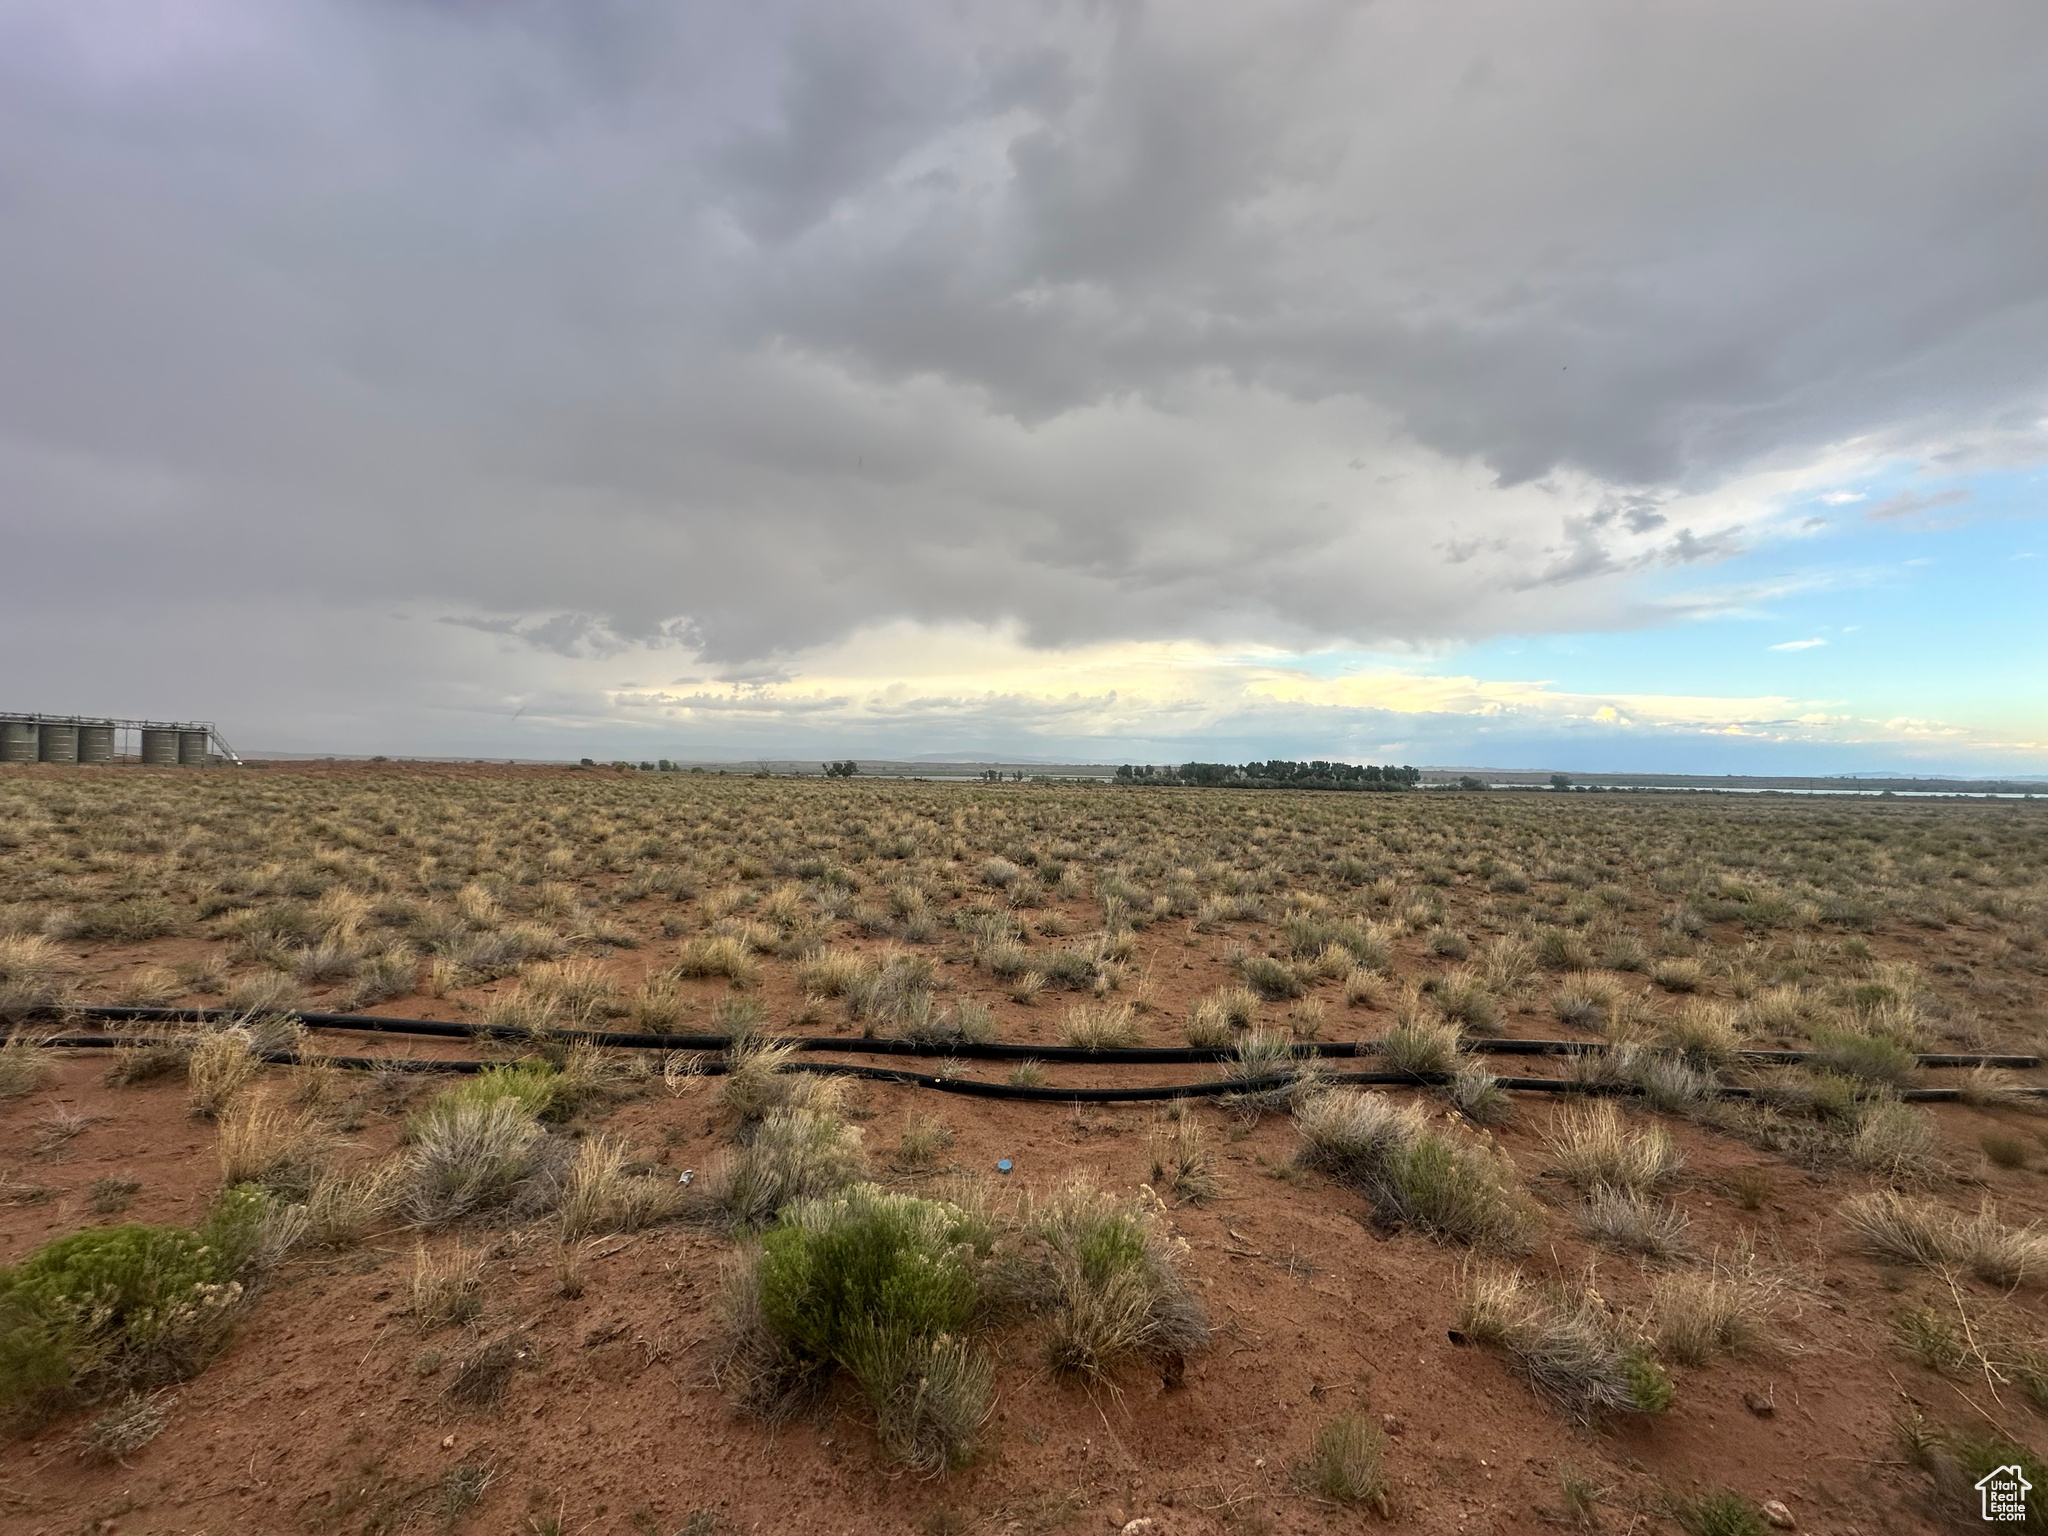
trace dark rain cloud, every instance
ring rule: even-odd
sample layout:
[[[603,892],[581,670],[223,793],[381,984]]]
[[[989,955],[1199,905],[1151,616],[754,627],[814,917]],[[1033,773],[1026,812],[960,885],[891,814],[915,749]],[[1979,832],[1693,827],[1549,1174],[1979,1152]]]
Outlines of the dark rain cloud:
[[[361,648],[364,693],[416,691],[459,628],[570,656],[671,642],[717,665],[757,662],[891,619],[1009,624],[1036,644],[1148,637],[1398,644],[1639,619],[1628,583],[1659,563],[1716,560],[1742,545],[1738,529],[1690,527],[1673,500],[1855,438],[1870,452],[1937,453],[1992,425],[2035,453],[2048,377],[2048,17],[2036,3],[1431,4],[834,4],[177,0],[137,13],[107,0],[0,8],[0,501],[16,639],[92,598],[140,646],[151,614],[188,625],[258,591],[305,645],[394,606],[451,621]],[[195,645],[188,659],[228,692],[235,666]]]

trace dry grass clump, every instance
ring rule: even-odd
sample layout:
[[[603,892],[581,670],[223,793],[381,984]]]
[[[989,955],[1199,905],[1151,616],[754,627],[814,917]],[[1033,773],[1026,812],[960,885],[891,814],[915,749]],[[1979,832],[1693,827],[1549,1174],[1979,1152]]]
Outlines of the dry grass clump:
[[[1877,1097],[1859,1100],[1844,1151],[1855,1166],[1895,1182],[1923,1182],[1937,1176],[1944,1167],[1940,1141],[1931,1116],[1893,1098]]]
[[[1644,1197],[1677,1173],[1684,1159],[1665,1129],[1654,1124],[1631,1132],[1618,1107],[1609,1100],[1597,1100],[1587,1105],[1566,1107],[1554,1113],[1545,1143],[1561,1175],[1584,1194],[1603,1188]]]
[[[866,1163],[861,1149],[862,1133],[830,1114],[803,1107],[771,1110],[755,1130],[752,1140],[734,1153],[711,1181],[711,1203],[716,1212],[737,1228],[753,1228],[771,1220],[789,1202],[829,1194],[865,1177]]]
[[[1603,1186],[1595,1189],[1579,1211],[1581,1223],[1589,1238],[1607,1248],[1667,1260],[1685,1251],[1689,1218],[1670,1202],[1654,1200],[1640,1193]]]
[[[843,997],[863,983],[870,971],[869,963],[860,953],[828,949],[801,963],[797,969],[797,981],[806,994],[829,999]]]
[[[1223,1098],[1225,1102],[1252,1116],[1285,1107],[1316,1086],[1323,1075],[1317,1059],[1283,1032],[1254,1029],[1239,1036],[1222,1072],[1226,1080],[1239,1085]]]
[[[1492,1035],[1499,1033],[1499,1012],[1485,981],[1465,967],[1459,966],[1445,972],[1426,983],[1437,1007],[1446,1018],[1476,1034]]]
[[[252,1099],[241,1099],[229,1105],[219,1117],[216,1151],[225,1185],[255,1184],[275,1195],[303,1203],[331,1151],[331,1140],[317,1119],[309,1113],[296,1113]]]
[[[1959,1101],[1976,1107],[2026,1106],[2038,1109],[2040,1101],[2025,1091],[2026,1085],[2012,1073],[2001,1069],[1979,1066],[1962,1072],[1950,1080],[1958,1092]]]
[[[1817,1029],[1813,1031],[1814,1065],[1818,1069],[1865,1082],[1894,1087],[1905,1086],[1918,1066],[1913,1049],[1891,1035],[1848,1030]]]
[[[644,981],[627,1002],[627,1014],[634,1029],[642,1033],[667,1034],[678,1032],[690,1017],[691,1008],[689,998],[678,988],[673,977],[655,976]]]
[[[1694,1000],[1689,1002],[1659,1030],[1659,1043],[1679,1056],[1688,1066],[1703,1072],[1717,1071],[1733,1063],[1744,1045],[1732,1010],[1722,1005]]]
[[[1202,1001],[1210,1005],[1228,1030],[1234,1033],[1255,1028],[1259,1022],[1261,999],[1256,992],[1246,986],[1234,986],[1220,989]]]
[[[1584,936],[1571,930],[1552,927],[1544,929],[1535,936],[1534,951],[1536,962],[1546,969],[1570,972],[1581,972],[1593,969],[1595,961],[1591,948]]]
[[[258,1016],[291,1013],[303,1005],[303,995],[297,983],[289,976],[274,972],[261,972],[231,981],[222,1000],[226,1007],[241,1013]]]
[[[192,1114],[202,1118],[217,1118],[256,1077],[261,1066],[250,1029],[238,1026],[212,1031],[200,1036],[187,1059],[188,1104]]]
[[[605,1020],[623,1011],[616,982],[597,964],[588,960],[568,960],[534,966],[523,975],[519,990],[545,1007],[565,1027],[581,1029],[599,1028]]]
[[[745,1120],[757,1120],[787,1102],[789,1086],[785,1070],[798,1054],[795,1046],[742,1037],[730,1045],[724,1055],[725,1070],[719,1089],[719,1102]]]
[[[164,1007],[176,1002],[188,989],[186,982],[172,970],[161,966],[145,966],[122,980],[113,994],[113,999],[118,1005],[136,1007]]]
[[[1343,979],[1343,995],[1347,1006],[1380,1009],[1386,1007],[1389,994],[1388,984],[1383,974],[1359,966],[1348,972]]]
[[[1837,1212],[1862,1248],[1873,1256],[1932,1269],[1963,1268],[1986,1282],[2003,1286],[2048,1284],[2048,1231],[2039,1222],[2016,1228],[1999,1221],[1996,1206],[1987,1198],[1973,1216],[1957,1212],[1931,1199],[1906,1196],[1888,1189],[1851,1196]]]
[[[849,1019],[866,1023],[868,1033],[889,1028],[915,1032],[932,1018],[931,994],[937,980],[930,956],[892,952],[881,955],[857,977],[844,994]]]
[[[1424,1079],[1439,1078],[1456,1071],[1460,1058],[1460,1033],[1456,1025],[1419,1009],[1405,1009],[1380,1043],[1380,1055],[1389,1071],[1409,1073]]]
[[[1436,1239],[1513,1250],[1526,1244],[1535,1223],[1530,1203],[1515,1181],[1511,1162],[1489,1146],[1460,1139],[1432,1128],[1424,1108],[1399,1104],[1377,1092],[1337,1089],[1309,1097],[1295,1111],[1295,1125],[1305,1144],[1298,1159],[1364,1192],[1381,1222],[1410,1224]]]
[[[1656,1413],[1668,1408],[1674,1394],[1672,1384],[1629,1319],[1613,1311],[1590,1285],[1575,1289],[1541,1289],[1529,1285],[1518,1271],[1481,1268],[1468,1271],[1464,1281],[1459,1326],[1472,1342],[1504,1350],[1535,1387],[1583,1422],[1614,1412]]]
[[[56,1063],[53,1053],[33,1037],[16,1033],[0,1042],[0,1100],[19,1098],[40,1090],[56,1079]]]
[[[404,1195],[407,1170],[403,1160],[395,1159],[347,1172],[325,1167],[313,1180],[305,1201],[306,1225],[303,1241],[309,1247],[339,1249],[352,1247],[364,1240],[379,1223],[391,1215]]]
[[[691,940],[683,945],[673,973],[684,978],[724,977],[737,986],[750,987],[759,983],[762,968],[748,945],[738,938],[728,935],[705,935]]]
[[[0,937],[0,1019],[22,1016],[55,1006],[62,998],[63,953],[42,934]]]
[[[1228,1015],[1214,997],[1199,999],[1192,1005],[1185,1028],[1185,1037],[1189,1046],[1200,1049],[1219,1049],[1229,1046],[1233,1038],[1233,1029]]]
[[[500,1408],[513,1374],[530,1355],[512,1335],[485,1341],[461,1357],[443,1394],[446,1400],[461,1409],[476,1413],[490,1413]]]
[[[476,1096],[455,1093],[441,1095],[413,1124],[406,1207],[411,1219],[423,1225],[441,1225],[509,1204],[523,1183],[538,1170],[540,1146],[546,1135],[532,1110],[513,1092]]]
[[[174,1039],[149,1044],[120,1048],[112,1053],[112,1059],[102,1075],[102,1081],[109,1086],[137,1086],[172,1076],[183,1077],[188,1070],[191,1048],[189,1044]]]
[[[934,1166],[942,1154],[953,1145],[955,1138],[952,1129],[942,1121],[930,1115],[918,1115],[906,1126],[899,1139],[896,1160],[898,1166],[908,1170],[924,1170]]]
[[[1295,1483],[1307,1493],[1346,1506],[1379,1503],[1384,1511],[1386,1481],[1382,1468],[1385,1446],[1384,1435],[1356,1413],[1341,1416],[1317,1428],[1308,1455],[1293,1468]]]
[[[79,1435],[81,1459],[101,1464],[126,1465],[127,1459],[151,1443],[169,1425],[170,1388],[132,1393],[118,1406],[90,1420]]]
[[[1488,986],[1496,992],[1505,995],[1515,992],[1534,978],[1538,967],[1534,949],[1526,940],[1511,934],[1503,934],[1488,944],[1483,962],[1483,972]]]
[[[1288,1014],[1289,1029],[1297,1039],[1307,1041],[1318,1039],[1327,1020],[1327,1004],[1319,998],[1304,998],[1293,1005]]]
[[[1290,1000],[1301,996],[1307,991],[1307,984],[1292,966],[1283,961],[1267,955],[1247,954],[1238,959],[1237,968],[1246,985],[1265,1000]]]
[[[556,1208],[564,1240],[571,1241],[591,1235],[635,1231],[675,1216],[683,1206],[684,1187],[660,1170],[632,1168],[627,1144],[619,1137],[600,1133],[584,1139],[563,1178]]]
[[[1719,1354],[1758,1352],[1770,1342],[1770,1319],[1783,1290],[1781,1279],[1760,1267],[1752,1253],[1743,1248],[1730,1260],[1715,1259],[1703,1267],[1671,1271],[1655,1280],[1650,1301],[1650,1327],[1660,1352],[1681,1364],[1700,1367]]]
[[[1950,1291],[1950,1305],[1917,1305],[1906,1308],[1894,1320],[1894,1337],[1902,1349],[1939,1374],[1950,1377],[1977,1376],[1991,1386],[2016,1385],[2035,1407],[2048,1412],[2048,1338],[2038,1324],[2016,1309],[2001,1305],[1971,1310],[1959,1292]]]
[[[757,1122],[778,1109],[802,1107],[825,1113],[836,1113],[844,1101],[847,1077],[811,1071],[795,1065],[797,1048],[742,1035],[724,1053],[725,1072],[719,1086],[719,1102],[746,1123]]]
[[[1476,1125],[1492,1126],[1505,1124],[1513,1118],[1514,1108],[1510,1094],[1501,1084],[1499,1077],[1483,1066],[1468,1062],[1460,1065],[1444,1088],[1445,1098],[1454,1110]]]
[[[987,1005],[973,1000],[963,999],[945,1008],[933,1008],[929,992],[914,995],[898,1016],[898,1030],[903,1037],[923,1045],[945,1047],[990,1042],[997,1036],[993,1014]]]
[[[1202,1307],[1181,1276],[1178,1265],[1186,1244],[1170,1237],[1156,1216],[1142,1206],[1104,1194],[1084,1179],[1075,1179],[1028,1213],[1023,1224],[1038,1245],[1025,1286],[1028,1302],[1046,1326],[1045,1358],[1057,1374],[1104,1382],[1122,1365],[1139,1360],[1159,1361],[1177,1380],[1179,1361],[1209,1340],[1209,1328]]]
[[[476,1319],[483,1310],[482,1284],[483,1252],[464,1249],[459,1240],[438,1255],[424,1241],[416,1242],[410,1279],[408,1312],[416,1329],[423,1333]]]
[[[1695,993],[1705,980],[1704,968],[1698,960],[1688,957],[1675,957],[1654,962],[1649,971],[1650,978],[1655,985],[1670,993]]]
[[[1078,1004],[1068,1010],[1059,1027],[1058,1040],[1062,1046],[1094,1050],[1126,1048],[1139,1044],[1141,1034],[1133,1007],[1127,1003]]]
[[[1215,1197],[1222,1186],[1199,1121],[1185,1111],[1154,1128],[1149,1138],[1152,1187],[1174,1203],[1200,1205]]]

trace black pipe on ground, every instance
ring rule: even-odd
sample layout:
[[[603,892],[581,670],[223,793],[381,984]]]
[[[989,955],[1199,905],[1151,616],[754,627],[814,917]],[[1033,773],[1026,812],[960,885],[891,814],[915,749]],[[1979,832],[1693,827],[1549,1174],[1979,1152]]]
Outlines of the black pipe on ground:
[[[1299,1081],[1292,1072],[1182,1084],[1089,1088],[1061,1088],[1000,1083],[869,1066],[796,1061],[784,1070],[845,1076],[988,1099],[1056,1103],[1121,1103],[1248,1095],[1286,1088]],[[319,1056],[315,1061],[347,1070],[380,1070],[413,1073],[474,1074],[503,1063],[474,1060]],[[1642,1091],[1630,1085],[1595,1084],[1567,1078],[1499,1078],[1496,1085],[1507,1091],[1569,1093],[1616,1097],[1635,1096]],[[1329,1086],[1437,1086],[1449,1081],[1448,1075],[1390,1072],[1324,1074],[1317,1082]],[[50,1048],[109,1049],[180,1043],[163,1038],[87,1035],[50,1037],[38,1043]],[[1962,1099],[1960,1089],[1920,1088],[1901,1091],[1907,1101],[1946,1102]],[[1758,1093],[1750,1087],[1723,1085],[1708,1090],[1723,1098],[1754,1098]],[[263,1061],[278,1064],[298,1064],[302,1058],[296,1051],[258,1052]],[[714,1060],[695,1068],[698,1075],[724,1075],[724,1064]],[[2026,1097],[2048,1097],[2048,1088],[2030,1087],[2010,1090]]]
[[[1003,1043],[925,1043],[901,1039],[827,1037],[774,1037],[772,1043],[807,1052],[1105,1064],[1190,1064],[1233,1059],[1231,1047],[1140,1047],[1100,1049]],[[437,1038],[531,1041],[532,1033],[516,1027],[323,1012],[290,1013],[309,1029],[398,1034]],[[731,1037],[720,1035],[674,1035],[598,1030],[549,1031],[549,1040],[626,1049],[721,1051],[731,1046]],[[232,1023],[247,1019],[247,1012],[227,1009],[181,1009],[84,1005],[62,1009],[63,1016],[123,1022],[166,1022]],[[1558,1056],[1597,1055],[1609,1049],[1603,1042],[1470,1038],[1460,1041],[1460,1048],[1473,1054]],[[1929,1068],[1983,1067],[2030,1070],[2042,1065],[2039,1056],[1937,1053],[1917,1056],[1917,1065]],[[1302,1058],[1343,1059],[1379,1055],[1380,1041],[1299,1042],[1294,1049]],[[1739,1051],[1738,1060],[1763,1064],[1795,1064],[1811,1060],[1816,1053],[1784,1050]]]

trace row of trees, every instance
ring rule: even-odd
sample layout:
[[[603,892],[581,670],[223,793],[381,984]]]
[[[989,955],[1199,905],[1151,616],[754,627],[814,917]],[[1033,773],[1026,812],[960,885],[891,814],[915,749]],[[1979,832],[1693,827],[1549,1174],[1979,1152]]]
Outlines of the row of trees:
[[[1361,765],[1317,760],[1300,762],[1276,759],[1240,765],[1192,762],[1178,765],[1122,765],[1115,776],[1119,784],[1325,789],[1357,791],[1407,791],[1421,782],[1421,771],[1413,766]]]

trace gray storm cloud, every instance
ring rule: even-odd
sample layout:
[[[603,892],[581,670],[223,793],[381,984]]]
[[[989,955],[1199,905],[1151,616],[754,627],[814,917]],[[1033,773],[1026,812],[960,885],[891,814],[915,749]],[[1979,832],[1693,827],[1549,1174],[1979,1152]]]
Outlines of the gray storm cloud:
[[[1971,430],[2036,431],[2048,385],[2048,12],[2016,3],[1023,5],[507,3],[164,3],[148,24],[105,0],[0,5],[0,513],[11,575],[4,625],[26,635],[91,589],[121,624],[154,594],[212,611],[250,588],[283,599],[278,618],[405,607],[574,655],[662,636],[730,664],[791,652],[891,619],[1009,623],[1036,644],[1151,637],[1379,644],[1641,621],[1635,574],[1739,548],[1741,526],[1691,527],[1673,500],[1853,438],[1912,454]]]

